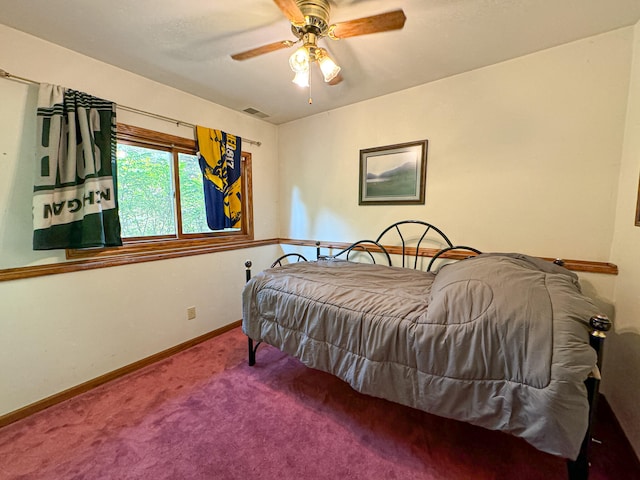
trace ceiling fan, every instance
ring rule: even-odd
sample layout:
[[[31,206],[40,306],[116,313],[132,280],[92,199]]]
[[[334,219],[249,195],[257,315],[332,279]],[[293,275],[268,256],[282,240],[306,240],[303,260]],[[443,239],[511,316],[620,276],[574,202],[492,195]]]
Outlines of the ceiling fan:
[[[406,18],[402,9],[334,24],[330,24],[330,6],[328,0],[273,0],[291,23],[291,29],[297,40],[286,40],[272,43],[232,55],[232,59],[242,61],[264,54],[290,47],[300,42],[303,44],[291,56],[289,60],[290,66],[295,74],[294,83],[304,87],[309,87],[310,66],[313,62],[317,62],[322,72],[325,82],[334,85],[342,81],[341,69],[329,55],[326,49],[318,46],[318,41],[325,37],[337,40],[362,35],[399,29],[403,28]]]

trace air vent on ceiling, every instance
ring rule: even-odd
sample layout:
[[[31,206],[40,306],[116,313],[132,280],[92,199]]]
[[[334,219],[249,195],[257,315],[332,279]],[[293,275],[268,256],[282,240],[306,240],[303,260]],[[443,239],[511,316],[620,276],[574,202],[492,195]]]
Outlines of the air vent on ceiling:
[[[249,107],[243,110],[243,111],[251,115],[253,115],[260,118],[265,118],[269,117],[269,115],[251,107]]]

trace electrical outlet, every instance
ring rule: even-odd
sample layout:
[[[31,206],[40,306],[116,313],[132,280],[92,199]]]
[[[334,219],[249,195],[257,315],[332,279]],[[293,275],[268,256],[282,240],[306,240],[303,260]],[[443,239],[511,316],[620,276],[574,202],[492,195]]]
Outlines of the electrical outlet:
[[[194,306],[187,308],[187,318],[188,320],[192,320],[196,318],[196,307]]]

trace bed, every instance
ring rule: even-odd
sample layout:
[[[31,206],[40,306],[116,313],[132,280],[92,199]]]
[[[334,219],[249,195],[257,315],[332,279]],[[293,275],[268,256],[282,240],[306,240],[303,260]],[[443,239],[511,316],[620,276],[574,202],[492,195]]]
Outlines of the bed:
[[[334,374],[350,384],[355,390],[435,414],[519,436],[541,451],[567,458],[570,479],[588,478],[589,428],[599,381],[599,349],[609,322],[581,292],[576,274],[555,263],[518,253],[482,253],[471,247],[454,245],[440,229],[424,221],[408,220],[392,224],[374,240],[361,240],[332,255],[321,255],[313,262],[296,253],[285,255],[266,270],[249,279],[243,291],[243,332],[248,336],[250,365],[255,363],[257,347],[262,341],[300,359],[305,365]],[[402,227],[422,228],[424,233],[403,234]],[[387,236],[395,232],[400,240],[389,247]],[[430,249],[425,247],[427,240],[436,244]]]

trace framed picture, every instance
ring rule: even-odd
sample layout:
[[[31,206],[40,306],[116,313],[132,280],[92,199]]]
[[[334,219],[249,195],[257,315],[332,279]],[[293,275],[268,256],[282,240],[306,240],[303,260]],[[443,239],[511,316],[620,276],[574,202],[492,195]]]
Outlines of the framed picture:
[[[635,222],[635,226],[639,226],[640,228],[640,182],[639,180],[638,195],[636,209]]]
[[[426,165],[428,140],[412,142],[360,150],[359,201],[359,205],[378,204],[425,204]]]

